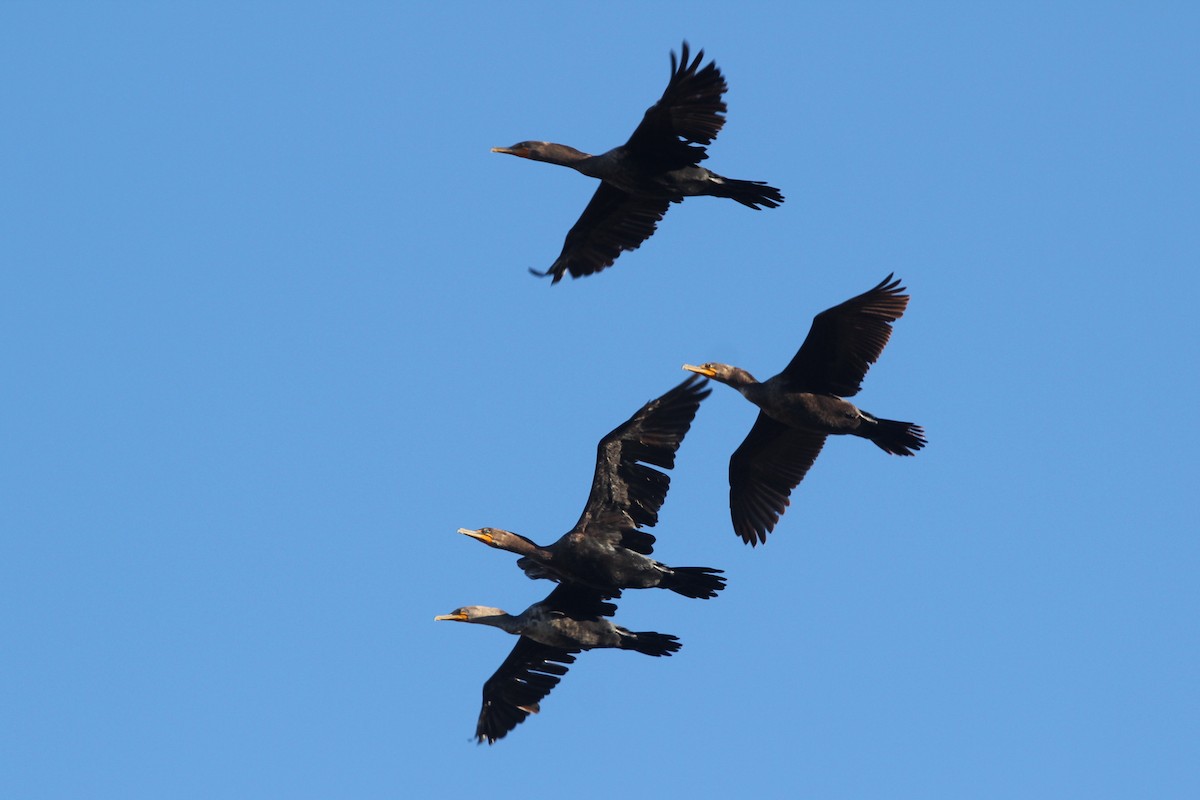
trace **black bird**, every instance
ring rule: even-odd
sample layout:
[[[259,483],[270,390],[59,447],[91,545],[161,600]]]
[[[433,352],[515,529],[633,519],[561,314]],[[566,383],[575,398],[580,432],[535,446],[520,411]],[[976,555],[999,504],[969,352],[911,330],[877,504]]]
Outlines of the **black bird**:
[[[681,202],[686,196],[703,195],[730,198],[750,208],[775,207],[785,200],[779,190],[762,182],[728,179],[696,165],[707,157],[705,145],[711,143],[724,125],[727,107],[722,98],[728,86],[718,67],[711,61],[701,69],[702,50],[689,62],[689,47],[685,40],[679,62],[671,52],[671,77],[661,99],[646,111],[642,121],[625,144],[595,157],[565,145],[539,141],[524,141],[507,148],[492,148],[497,152],[569,167],[602,182],[577,222],[567,235],[563,250],[547,272],[530,271],[539,276],[550,275],[556,284],[567,271],[575,278],[599,272],[612,264],[622,251],[633,250],[652,235],[671,202]]]
[[[891,323],[902,316],[910,298],[891,274],[873,289],[817,315],[801,348],[781,373],[760,384],[746,370],[717,362],[683,368],[732,386],[761,409],[754,427],[730,459],[729,471],[731,515],[735,532],[749,545],[763,543],[788,505],[790,492],[800,483],[830,434],[850,434],[868,439],[889,454],[908,456],[926,445],[923,428],[912,423],[877,418],[841,398],[857,395],[869,366],[876,361],[892,335]]]
[[[539,712],[539,703],[558,683],[579,651],[597,648],[615,648],[635,651],[653,656],[668,656],[682,647],[676,637],[655,632],[633,632],[608,621],[617,608],[594,590],[576,585],[562,585],[554,589],[546,599],[531,606],[519,615],[510,615],[499,609],[481,606],[466,606],[434,619],[490,625],[521,637],[499,669],[484,683],[482,707],[475,732],[477,741],[491,744],[502,738],[530,714]]]
[[[493,547],[522,555],[517,564],[529,577],[587,585],[613,598],[626,588],[664,588],[692,598],[712,598],[726,583],[719,570],[703,567],[669,567],[649,557],[656,538],[638,527],[655,525],[669,489],[670,477],[654,468],[672,469],[676,452],[691,425],[701,401],[712,392],[705,380],[691,377],[662,396],[645,404],[632,417],[600,440],[591,490],[584,511],[572,530],[550,545],[540,546],[523,536],[497,528],[459,529],[461,533]]]

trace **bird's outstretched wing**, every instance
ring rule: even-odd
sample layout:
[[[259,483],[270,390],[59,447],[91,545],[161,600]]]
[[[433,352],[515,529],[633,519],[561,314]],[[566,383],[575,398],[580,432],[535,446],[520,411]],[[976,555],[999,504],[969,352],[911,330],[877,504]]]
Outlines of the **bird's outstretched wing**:
[[[557,283],[568,272],[575,278],[591,275],[612,265],[620,253],[637,249],[655,230],[670,204],[670,200],[633,196],[605,182],[601,183],[579,219],[567,234],[562,251],[546,273],[531,269],[532,273],[539,276],[552,276],[552,283]]]
[[[646,111],[642,120],[624,146],[630,155],[641,160],[653,163],[657,169],[670,170],[696,164],[707,157],[705,146],[718,135],[724,124],[727,107],[722,98],[727,89],[726,81],[713,61],[701,68],[703,49],[690,60],[689,47],[685,40],[678,62],[673,51],[671,57],[671,76],[661,98]]]
[[[670,484],[670,477],[659,469],[673,469],[677,451],[690,427],[702,400],[711,393],[707,380],[693,376],[659,397],[648,402],[629,419],[602,438],[598,445],[596,467],[588,500],[574,531],[590,536],[609,537],[638,552],[650,554],[654,539],[650,534],[635,530],[635,526],[652,526],[657,523],[659,510],[665,501]]]
[[[503,737],[530,714],[538,712],[540,703],[559,681],[580,650],[555,647],[521,636],[509,655],[493,675],[484,684],[482,706],[476,729],[477,741],[491,744]],[[543,613],[560,614],[582,622],[613,616],[617,606],[607,600],[612,596],[579,584],[563,584],[556,587],[539,605]]]
[[[731,517],[735,533],[752,546],[763,543],[788,505],[790,493],[803,478],[821,451],[826,438],[825,434],[789,427],[760,412],[757,421],[743,442],[731,457],[729,467]]]
[[[578,650],[565,650],[542,644],[522,636],[502,664],[483,686],[483,702],[475,733],[478,742],[487,741],[490,745],[502,738],[531,714],[539,712],[539,704],[558,683],[575,659]]]
[[[547,597],[538,604],[545,610],[566,616],[579,621],[597,620],[603,617],[612,617],[616,612],[616,605],[608,600],[620,596],[619,590],[614,596],[581,584],[571,583],[563,583],[553,589]]]
[[[796,355],[780,374],[787,390],[834,394],[841,397],[853,397],[860,390],[862,381],[871,364],[877,360],[889,340],[892,330],[891,323],[902,316],[910,299],[900,281],[889,274],[877,287],[818,314],[814,319],[809,333]]]

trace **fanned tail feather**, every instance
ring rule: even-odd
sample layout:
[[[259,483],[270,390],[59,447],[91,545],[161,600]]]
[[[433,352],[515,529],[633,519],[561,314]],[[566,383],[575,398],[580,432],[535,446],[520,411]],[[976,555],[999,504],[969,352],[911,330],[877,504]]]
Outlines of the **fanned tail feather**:
[[[633,650],[651,656],[659,657],[668,656],[679,650],[682,646],[676,636],[654,632],[638,632],[622,631],[625,635],[622,640],[621,649]]]
[[[712,183],[712,192],[713,196],[730,198],[752,209],[758,210],[762,207],[774,208],[784,203],[784,197],[778,189],[760,181],[751,181],[722,178]]]
[[[905,456],[913,455],[927,444],[924,432],[922,427],[912,423],[883,419],[876,419],[874,424],[869,426],[865,431],[868,438],[881,449],[890,454]]]
[[[674,567],[664,576],[661,586],[689,598],[706,599],[712,598],[726,586],[726,581],[721,575],[721,570],[701,567]]]

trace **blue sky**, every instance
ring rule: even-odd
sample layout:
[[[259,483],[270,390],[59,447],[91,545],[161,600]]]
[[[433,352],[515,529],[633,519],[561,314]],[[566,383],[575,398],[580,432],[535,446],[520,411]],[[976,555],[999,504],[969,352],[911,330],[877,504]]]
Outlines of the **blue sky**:
[[[5,4],[0,11],[0,332],[3,548],[0,563],[2,794],[13,797],[529,797],[571,790],[572,796],[949,797],[1195,797],[1200,791],[1200,548],[1195,529],[1197,351],[1200,12],[1182,2],[1138,10],[1115,4],[675,4],[530,4],[406,10],[397,4]],[[664,592],[628,592],[618,622],[679,635],[685,647],[671,660],[618,652],[585,653],[536,716],[491,749],[471,742],[482,685],[514,643],[499,631],[432,621],[463,603],[523,609],[551,588],[454,530],[495,524],[549,542],[574,524],[587,493],[598,438],[684,377],[681,364],[726,360],[765,378],[788,362],[816,313],[869,288],[894,271],[914,298],[857,400],[872,413],[923,423],[931,444],[914,459],[890,458],[861,440],[830,442],[767,546],[751,550],[732,535],[726,507],[726,460],[753,423],[753,407],[717,385],[682,447],[656,536],[663,561],[725,568],[730,588],[707,603]],[[760,212],[702,197],[672,208],[654,238],[601,275],[553,286],[526,273],[551,264],[595,184],[567,170],[488,153],[529,137],[598,152],[623,142],[666,83],[669,52],[685,38],[716,60],[729,80],[729,118],[706,164],[728,176],[771,181],[788,196],[783,208]]]

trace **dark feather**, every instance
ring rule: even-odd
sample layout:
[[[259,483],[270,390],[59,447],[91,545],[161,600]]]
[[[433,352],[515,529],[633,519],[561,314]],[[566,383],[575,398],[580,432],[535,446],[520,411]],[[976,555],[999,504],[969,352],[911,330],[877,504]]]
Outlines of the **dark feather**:
[[[814,319],[809,333],[796,355],[780,374],[789,390],[831,394],[843,397],[856,395],[869,368],[879,357],[891,336],[893,322],[903,315],[910,299],[900,281],[889,274],[877,287],[818,314]]]
[[[665,500],[670,484],[670,477],[648,465],[669,469],[674,467],[676,453],[691,425],[701,401],[711,393],[706,380],[690,378],[662,396],[647,403],[628,420],[605,436],[598,445],[596,466],[591,490],[584,510],[574,530],[590,535],[614,536],[611,511],[625,512],[634,524],[652,526],[657,523],[659,511]]]
[[[729,467],[731,517],[735,533],[752,546],[763,543],[788,505],[791,491],[799,484],[819,454],[827,435],[801,429],[790,428],[760,412],[757,421],[743,442],[731,457]]]
[[[635,250],[655,232],[657,224],[662,218],[670,204],[668,199],[631,195],[605,182],[601,183],[579,219],[567,234],[562,251],[552,266],[545,273],[530,269],[536,276],[553,276],[552,282],[558,282],[566,272],[577,278],[598,272],[612,265],[621,252]]]
[[[704,52],[700,51],[689,61],[689,45],[684,41],[678,62],[673,51],[671,57],[671,76],[661,98],[645,112],[643,119],[624,146],[633,157],[655,164],[656,169],[665,170],[676,169],[695,164],[707,158],[705,146],[713,141],[724,125],[727,107],[722,98],[728,87],[720,71],[713,61],[701,68]]]
[[[573,662],[579,650],[564,650],[545,645],[521,636],[513,649],[497,670],[485,683],[483,689],[483,702],[475,733],[477,741],[492,744],[505,736],[532,713],[538,713],[540,703],[557,684]]]

